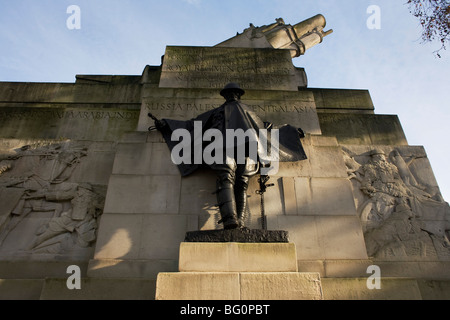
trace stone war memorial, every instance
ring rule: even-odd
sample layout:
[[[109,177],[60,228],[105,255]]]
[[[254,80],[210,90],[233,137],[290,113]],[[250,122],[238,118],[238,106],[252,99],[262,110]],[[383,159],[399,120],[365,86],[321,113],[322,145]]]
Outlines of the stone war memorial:
[[[167,46],[159,66],[144,66],[142,75],[76,75],[75,83],[46,83],[0,82],[0,299],[81,299],[102,300],[135,299],[158,300],[291,300],[450,299],[450,208],[441,195],[424,147],[409,145],[396,114],[377,114],[368,90],[313,88],[308,86],[307,70],[294,66],[293,62],[315,45],[326,46],[326,37],[332,37],[332,30],[327,31],[325,18],[321,14],[292,25],[279,18],[273,23],[258,27],[253,25],[231,38],[211,47]],[[226,169],[204,165],[205,142],[213,143],[211,136],[207,137],[206,122],[228,127],[230,118],[235,123],[244,122],[262,130],[257,139],[269,134],[271,153],[281,156],[266,163],[255,161],[253,173],[246,164]],[[182,166],[174,160],[178,156],[201,160],[187,175]],[[175,128],[189,128],[192,136],[174,137]],[[294,149],[306,155],[284,160]],[[199,142],[200,149],[173,151]],[[230,87],[240,94],[232,98],[227,97]]]

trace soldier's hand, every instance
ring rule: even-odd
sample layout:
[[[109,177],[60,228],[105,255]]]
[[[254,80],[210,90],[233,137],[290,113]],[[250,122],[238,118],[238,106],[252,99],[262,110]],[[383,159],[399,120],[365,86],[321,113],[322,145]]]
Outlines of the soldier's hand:
[[[305,137],[305,133],[304,132],[301,128],[297,128],[298,132],[299,132],[300,138],[304,138]]]
[[[165,130],[163,129],[167,127],[167,122],[164,120],[156,120],[155,122],[155,126],[157,130],[161,131],[163,130]]]

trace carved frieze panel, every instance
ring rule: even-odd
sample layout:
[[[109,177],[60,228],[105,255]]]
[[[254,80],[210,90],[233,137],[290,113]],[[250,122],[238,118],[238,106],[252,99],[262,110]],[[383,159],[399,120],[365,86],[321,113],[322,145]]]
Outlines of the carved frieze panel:
[[[25,256],[31,254],[44,254],[78,256],[90,250],[96,239],[96,235],[99,219],[103,211],[106,186],[92,184],[88,182],[76,181],[72,177],[83,161],[87,161],[90,151],[88,147],[65,141],[43,141],[11,150],[1,150],[0,161],[0,256]]]
[[[425,153],[423,149],[416,147],[403,146],[396,148],[389,147],[364,150],[360,148],[342,148],[347,168],[347,174],[353,185],[357,211],[363,228],[367,250],[370,257],[386,260],[450,260],[450,207],[441,196]]]

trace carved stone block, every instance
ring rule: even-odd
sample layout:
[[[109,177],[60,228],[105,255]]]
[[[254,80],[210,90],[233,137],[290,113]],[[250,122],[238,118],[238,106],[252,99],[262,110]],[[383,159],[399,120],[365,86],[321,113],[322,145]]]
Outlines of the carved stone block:
[[[183,242],[180,246],[179,271],[182,272],[281,272],[297,272],[297,261],[295,245],[292,243],[253,243],[231,242]]]
[[[149,176],[133,175],[112,175],[110,181],[107,197],[105,205],[105,212],[112,213],[128,213],[133,214],[140,213],[144,213],[163,214],[161,213],[176,214],[179,212],[179,204],[181,177],[173,175],[153,175]]]
[[[179,88],[222,88],[231,81],[239,82],[244,87],[248,89],[277,90],[288,90],[295,91],[304,83],[299,83],[300,80],[292,63],[290,52],[286,50],[279,50],[244,48],[193,47],[167,46],[164,58],[160,83],[160,87]]]
[[[187,231],[193,231],[198,229],[198,217],[191,215],[118,214],[105,214],[102,218],[102,227],[99,231],[98,240],[94,259],[98,260],[107,259],[121,259],[176,260],[178,257],[179,244],[183,241]]]
[[[367,255],[360,223],[356,216],[278,216],[275,218],[271,219],[271,229],[285,230],[289,232],[291,242],[295,243],[297,250],[298,260],[342,259],[367,259]]]

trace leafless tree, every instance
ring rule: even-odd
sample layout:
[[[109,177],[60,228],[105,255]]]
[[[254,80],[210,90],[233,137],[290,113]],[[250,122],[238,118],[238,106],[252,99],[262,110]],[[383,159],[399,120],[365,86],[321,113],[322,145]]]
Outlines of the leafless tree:
[[[430,42],[437,40],[441,43],[441,47],[434,52],[440,59],[441,55],[438,53],[442,50],[446,50],[446,46],[450,39],[450,0],[408,0],[407,3],[412,14],[419,19],[421,26],[423,27],[422,38],[423,43]]]

